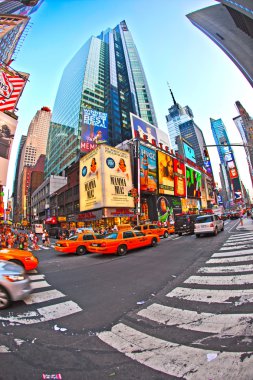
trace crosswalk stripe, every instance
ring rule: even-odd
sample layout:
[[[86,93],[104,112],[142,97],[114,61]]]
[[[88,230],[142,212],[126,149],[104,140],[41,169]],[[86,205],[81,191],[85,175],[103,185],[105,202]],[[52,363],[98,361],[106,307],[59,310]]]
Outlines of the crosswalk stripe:
[[[50,249],[50,247],[42,246],[44,245],[39,245],[40,248],[46,250]]]
[[[241,237],[237,236],[239,237],[234,238],[236,237],[231,238],[231,237],[226,241],[230,242],[237,241],[245,240],[249,241],[247,240],[253,240],[253,237],[249,236],[251,237]]]
[[[177,287],[167,294],[166,297],[172,298],[175,297],[179,299],[208,303],[231,303],[231,299],[238,299],[241,297],[248,299],[248,303],[253,301],[253,289],[249,290],[244,289],[240,290],[226,290],[204,289],[195,289],[191,288]]]
[[[52,286],[46,282],[48,281],[38,281],[36,282],[31,282],[31,288],[33,289],[37,289]]]
[[[184,281],[184,283],[191,284],[213,285],[240,285],[253,284],[253,274],[248,274],[250,275],[244,275],[224,276],[190,276],[189,278]]]
[[[30,280],[43,280],[45,277],[45,275],[30,275],[28,276]]]
[[[247,379],[251,378],[252,373],[253,357],[250,356],[245,359],[242,367],[241,363],[242,353],[223,352],[217,351],[212,353],[217,355],[216,359],[209,362],[207,359],[210,350],[189,347],[163,340],[140,332],[121,323],[112,327],[111,331],[106,331],[96,334],[102,341],[124,354],[128,357],[144,365],[169,375],[189,380],[204,379],[211,379],[219,380],[230,379],[232,373],[234,378]]]
[[[248,248],[250,245],[250,243],[246,245],[240,245],[233,247],[224,247],[220,248],[220,251],[230,250],[234,249],[238,250],[236,249]]]
[[[0,353],[10,353],[11,352],[9,348],[8,347],[4,345],[0,345]]]
[[[253,256],[251,255],[241,255],[238,257],[233,257],[223,258],[215,259],[211,259],[206,262],[206,264],[214,264],[235,263],[245,261],[253,261]]]
[[[57,290],[50,290],[48,291],[41,292],[37,293],[34,293],[30,295],[25,299],[24,300],[25,303],[30,305],[31,304],[39,303],[44,302],[51,300],[60,298],[65,296],[63,293]]]
[[[238,237],[238,236],[242,237],[253,236],[253,232],[249,232],[247,233],[241,233],[235,234],[230,236],[230,238],[234,237]]]
[[[198,273],[235,273],[242,272],[253,271],[253,265],[246,264],[248,265],[227,266],[211,267],[203,267],[198,270]]]
[[[222,245],[225,246],[229,246],[234,247],[232,246],[242,245],[242,243],[249,244],[253,244],[253,241],[248,242],[244,240],[242,241],[244,242],[239,241],[241,242],[238,241],[234,242],[227,242]]]
[[[233,252],[221,252],[215,253],[210,257],[222,257],[237,256],[251,254],[253,254],[253,249],[247,249],[245,250],[241,250],[240,252],[240,250]]]
[[[251,327],[251,321],[253,317],[253,314],[223,314],[201,313],[189,310],[178,309],[155,303],[138,312],[138,315],[158,323],[164,324],[168,326],[175,326],[180,329],[217,334],[224,334],[227,336],[241,336],[245,334],[246,329]],[[253,330],[252,335],[249,333],[251,337],[253,334]]]

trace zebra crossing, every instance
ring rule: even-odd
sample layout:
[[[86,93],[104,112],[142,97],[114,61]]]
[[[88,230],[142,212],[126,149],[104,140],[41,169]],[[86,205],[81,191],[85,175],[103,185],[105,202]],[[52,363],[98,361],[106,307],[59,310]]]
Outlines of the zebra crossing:
[[[29,275],[33,292],[23,301],[28,306],[32,305],[32,310],[28,309],[23,313],[14,313],[10,308],[0,314],[0,322],[4,325],[8,324],[17,325],[27,325],[54,320],[80,312],[82,309],[78,304],[70,300],[66,300],[66,295],[55,289],[50,289],[51,285],[45,280],[45,276],[42,274],[33,273]]]
[[[237,379],[244,380],[253,379],[253,267],[253,232],[232,235],[218,252],[214,253],[196,273],[184,280],[182,284],[172,290],[157,302],[152,303],[114,326],[108,331],[103,331],[97,334],[98,338],[105,343],[126,356],[141,364],[168,375],[189,380],[233,380]],[[182,344],[185,340],[183,336],[187,336],[186,343]]]
[[[38,245],[39,249],[35,249],[37,250],[34,249],[30,246],[26,249],[31,252],[45,250],[53,249],[55,246],[55,244],[50,244],[50,246],[45,246],[40,244]]]

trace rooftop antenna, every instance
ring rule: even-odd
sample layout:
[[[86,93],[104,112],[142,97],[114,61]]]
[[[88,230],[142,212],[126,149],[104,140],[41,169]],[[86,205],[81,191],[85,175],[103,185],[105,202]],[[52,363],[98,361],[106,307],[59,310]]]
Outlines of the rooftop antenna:
[[[172,91],[168,82],[167,81],[168,88],[169,86],[170,94],[171,94],[174,105],[178,107],[178,106],[177,102],[176,102]]]

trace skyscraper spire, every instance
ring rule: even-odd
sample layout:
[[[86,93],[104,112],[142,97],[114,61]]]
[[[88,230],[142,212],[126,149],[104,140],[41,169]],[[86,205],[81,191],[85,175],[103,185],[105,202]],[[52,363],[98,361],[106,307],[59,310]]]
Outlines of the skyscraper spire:
[[[178,106],[176,101],[175,100],[174,95],[172,91],[168,82],[167,81],[168,88],[169,86],[170,93],[172,97],[173,102],[175,106]]]

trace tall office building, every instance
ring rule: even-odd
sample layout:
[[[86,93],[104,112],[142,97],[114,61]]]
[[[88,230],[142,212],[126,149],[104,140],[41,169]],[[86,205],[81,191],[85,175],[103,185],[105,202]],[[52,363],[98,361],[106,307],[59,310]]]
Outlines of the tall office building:
[[[233,119],[233,120],[238,129],[241,136],[243,142],[246,155],[246,157],[249,169],[250,176],[253,186],[253,118],[251,118],[245,109],[238,100],[237,102],[236,100],[236,107],[240,115],[234,118]]]
[[[32,13],[36,10],[37,10],[44,0],[4,0],[0,2],[0,14],[9,14],[27,15]]]
[[[198,28],[204,33],[223,50],[224,53],[232,60],[252,86],[253,86],[253,11],[253,2],[249,0],[216,0],[222,3],[205,8],[186,15],[192,24]]]
[[[130,118],[130,112],[139,116],[153,125],[157,125],[155,113],[148,85],[139,55],[130,32],[124,20],[113,29],[108,29],[96,37],[91,37],[74,56],[64,70],[55,101],[50,129],[46,163],[46,174],[63,174],[65,169],[76,160],[80,153],[80,143],[86,110],[95,111],[91,116],[95,124],[97,116],[108,118],[107,144],[114,146],[132,137]]]
[[[221,119],[217,119],[217,120],[210,118],[211,127],[213,135],[218,152],[221,164],[221,174],[223,177],[224,182],[227,187],[226,190],[228,195],[228,199],[240,199],[241,191],[241,186],[240,179],[235,159],[233,150],[230,144],[225,125]]]
[[[20,169],[20,165],[22,150],[27,138],[27,136],[23,135],[22,134],[18,149],[15,167],[15,173],[13,187],[13,208],[14,212],[13,216],[14,222],[18,222],[19,221],[18,214],[18,207],[17,207],[19,202],[18,197],[18,177]]]

